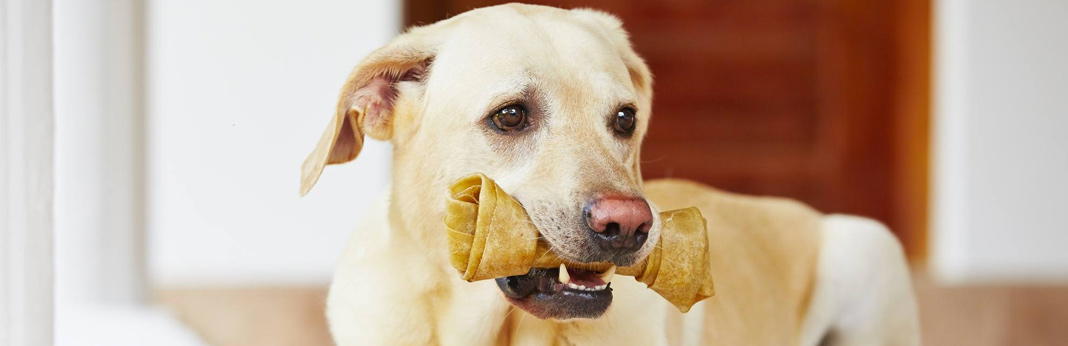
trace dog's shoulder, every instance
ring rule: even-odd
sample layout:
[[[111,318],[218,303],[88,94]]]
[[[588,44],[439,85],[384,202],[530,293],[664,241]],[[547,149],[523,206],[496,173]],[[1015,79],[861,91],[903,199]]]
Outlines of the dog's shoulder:
[[[821,219],[823,215],[806,204],[788,198],[747,195],[729,192],[690,180],[669,178],[651,180],[644,182],[644,191],[648,199],[652,201],[662,210],[668,210],[696,206],[707,216],[711,214],[726,214],[730,219],[739,221],[762,222],[790,219],[810,219],[814,221]]]
[[[730,250],[746,252],[737,254],[745,257],[749,255],[781,259],[786,262],[813,256],[818,252],[821,225],[827,217],[806,204],[786,198],[744,195],[721,190],[695,182],[677,179],[647,181],[644,186],[646,197],[662,211],[694,206],[698,208],[706,220],[711,244],[752,245],[748,248]]]
[[[799,330],[811,291],[820,245],[820,229],[825,216],[811,207],[797,201],[784,198],[742,195],[717,189],[695,182],[677,179],[662,179],[645,182],[644,187],[646,197],[662,210],[668,210],[695,206],[700,209],[707,222],[711,259],[717,292],[730,292],[732,294],[711,298],[715,301],[706,306],[708,317],[723,325],[716,330],[727,331],[741,344],[761,343],[753,340],[764,340],[763,344],[784,344],[798,336],[788,333],[773,335],[758,327],[770,323],[792,326]]]

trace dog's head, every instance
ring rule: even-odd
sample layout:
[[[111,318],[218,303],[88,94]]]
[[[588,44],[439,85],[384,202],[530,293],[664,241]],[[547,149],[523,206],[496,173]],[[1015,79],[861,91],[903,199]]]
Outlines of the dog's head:
[[[342,91],[336,115],[302,169],[302,194],[312,187],[325,165],[350,161],[359,153],[364,134],[394,143],[393,202],[405,214],[400,221],[425,233],[428,246],[444,247],[441,220],[447,184],[472,172],[484,172],[521,202],[546,241],[562,257],[577,262],[612,262],[624,267],[642,260],[652,251],[660,234],[656,210],[643,199],[638,153],[651,116],[651,76],[645,64],[632,48],[618,18],[592,10],[563,10],[549,7],[511,4],[475,10],[432,25],[414,28],[369,56],[354,69]],[[542,318],[588,318],[600,316],[611,302],[611,290],[601,273],[572,268],[543,268],[522,276],[498,279],[498,284],[510,302]]]

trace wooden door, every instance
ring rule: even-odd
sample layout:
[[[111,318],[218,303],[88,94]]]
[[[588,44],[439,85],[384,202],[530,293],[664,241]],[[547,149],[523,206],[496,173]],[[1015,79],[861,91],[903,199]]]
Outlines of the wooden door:
[[[784,196],[802,200],[825,212],[857,214],[872,217],[891,225],[914,259],[923,255],[925,244],[926,201],[927,61],[929,26],[927,0],[875,1],[826,0],[682,0],[660,1],[626,0],[539,0],[535,3],[567,8],[592,7],[620,16],[638,53],[645,58],[655,76],[653,120],[643,148],[643,173],[646,178],[677,177],[700,181],[727,190],[751,194]],[[502,3],[490,0],[407,0],[406,24],[430,23],[470,9]]]

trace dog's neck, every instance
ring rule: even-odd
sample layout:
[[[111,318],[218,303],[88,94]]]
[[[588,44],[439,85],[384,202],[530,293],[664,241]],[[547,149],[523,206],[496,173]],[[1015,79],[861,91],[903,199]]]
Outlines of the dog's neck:
[[[447,183],[435,181],[437,172],[428,172],[425,167],[433,167],[433,165],[424,166],[418,163],[412,164],[410,159],[406,161],[403,150],[395,150],[389,207],[389,219],[392,237],[424,250],[421,254],[434,263],[441,263],[441,269],[455,275],[455,270],[448,265],[449,259],[447,236],[443,222],[444,218]],[[402,175],[398,172],[409,172]]]

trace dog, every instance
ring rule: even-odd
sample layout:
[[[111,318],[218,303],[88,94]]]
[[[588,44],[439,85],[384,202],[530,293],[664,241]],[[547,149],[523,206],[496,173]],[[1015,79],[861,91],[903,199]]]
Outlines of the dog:
[[[334,115],[319,142],[302,166],[301,193],[306,195],[326,166],[355,160],[366,136],[393,143],[392,178],[386,192],[364,217],[341,256],[327,300],[326,312],[333,337],[339,345],[557,345],[915,345],[919,343],[918,312],[901,246],[884,225],[861,217],[821,214],[802,204],[784,199],[736,195],[684,180],[643,181],[640,172],[640,147],[651,118],[652,74],[633,49],[619,19],[595,10],[509,4],[473,10],[430,25],[414,27],[362,60],[347,78]],[[450,265],[443,219],[448,184],[475,171],[485,173],[521,202],[545,240],[560,257],[577,262],[611,262],[622,267],[643,260],[657,244],[660,233],[657,211],[697,205],[708,221],[712,273],[717,293],[684,314],[633,278],[571,268],[538,268],[525,275],[466,283]],[[576,278],[604,284],[576,289],[560,282]]]

